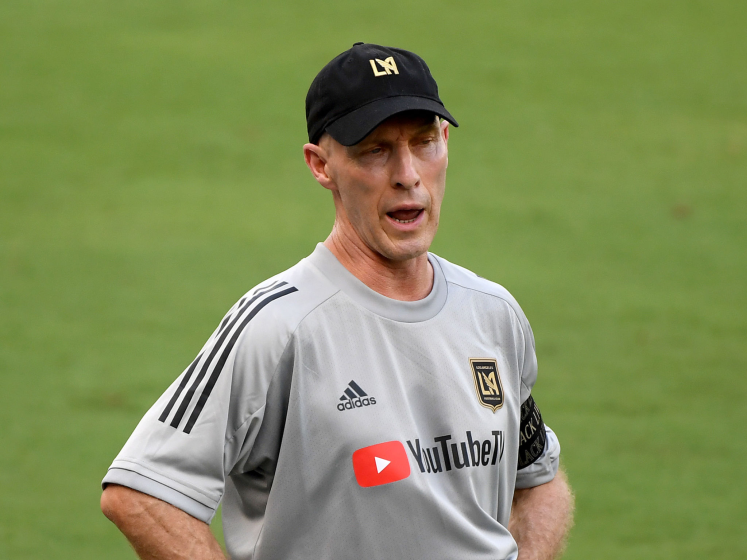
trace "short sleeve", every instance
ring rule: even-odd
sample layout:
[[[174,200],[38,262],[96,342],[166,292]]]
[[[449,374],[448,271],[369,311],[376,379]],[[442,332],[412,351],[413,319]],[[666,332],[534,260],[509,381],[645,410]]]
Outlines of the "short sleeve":
[[[523,358],[521,374],[521,393],[520,397],[522,404],[530,395],[533,387],[537,380],[538,370],[534,336],[531,327],[522,310],[519,308],[519,321],[523,338]]]
[[[560,445],[557,436],[549,427],[545,425],[540,416],[539,420],[540,428],[545,431],[545,443],[543,452],[527,466],[517,469],[516,488],[520,489],[534,487],[551,481],[556,475],[559,465]],[[519,307],[518,313],[520,325],[523,335],[523,360],[521,376],[521,400],[522,404],[529,402],[536,408],[537,404],[529,400],[538,375],[538,364],[536,354],[534,336],[530,324]]]
[[[555,476],[559,467],[560,445],[556,435],[549,427],[545,425],[546,439],[545,448],[541,456],[534,462],[528,466],[517,471],[516,483],[515,487],[518,489],[523,489],[541,485],[551,481]]]
[[[200,354],[145,415],[112,464],[103,481],[104,486],[111,483],[127,486],[165,501],[209,524],[222,497],[226,471],[224,464],[226,434],[230,431],[228,424],[233,360],[229,357],[211,387],[207,386],[215,369],[209,367],[210,357],[218,347],[218,341],[214,335]],[[202,416],[209,419],[208,425],[200,424],[199,429],[193,429]]]
[[[238,461],[251,447],[261,425],[268,388],[287,339],[278,329],[268,328],[268,321],[251,320],[267,303],[290,292],[280,288],[247,295],[232,308],[195,359],[144,416],[112,464],[101,485],[118,484],[132,488],[165,501],[207,523],[212,519],[223,495],[226,478]]]

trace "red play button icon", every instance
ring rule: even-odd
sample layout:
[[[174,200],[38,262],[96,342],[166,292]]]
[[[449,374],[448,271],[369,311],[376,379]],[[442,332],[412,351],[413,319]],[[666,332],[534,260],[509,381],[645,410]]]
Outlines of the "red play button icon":
[[[410,464],[404,447],[400,441],[390,441],[362,448],[355,451],[352,456],[353,466],[357,482],[363,487],[368,487],[386,484],[407,478],[410,474]]]

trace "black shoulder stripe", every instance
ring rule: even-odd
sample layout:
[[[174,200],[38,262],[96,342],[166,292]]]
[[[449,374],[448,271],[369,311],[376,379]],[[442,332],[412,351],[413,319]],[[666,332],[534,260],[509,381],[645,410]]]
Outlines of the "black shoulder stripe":
[[[185,375],[182,379],[174,394],[160,416],[158,421],[165,422],[179,398],[182,392],[188,383],[193,373],[203,354],[202,351],[195,359],[189,367]],[[228,313],[221,325],[216,336],[222,332],[228,322],[235,314]],[[240,300],[236,306],[238,313],[241,313],[243,304],[246,299],[245,297]],[[276,284],[278,282],[275,282],[263,288],[263,290],[267,290]],[[257,296],[261,296],[263,294],[257,294]]]
[[[538,460],[544,451],[546,443],[546,435],[544,423],[540,412],[531,394],[526,401],[521,405],[520,420],[519,447],[517,469],[520,470],[529,466]]]
[[[185,394],[175,415],[170,425],[175,428],[179,425],[189,405],[196,390],[209,368],[211,363],[231,330],[250,306],[259,298],[263,295],[287,284],[286,282],[281,282],[275,286],[257,294],[249,300],[243,304],[227,327],[223,329],[213,347],[208,357],[204,362],[197,376]],[[184,384],[188,381],[185,376]]]
[[[234,312],[229,311],[231,312],[227,313],[218,330],[218,334],[223,331],[223,330],[230,320],[234,315]],[[243,296],[239,301],[235,307],[235,310],[239,310],[247,299]]]
[[[220,358],[216,364],[184,429],[185,433],[189,434],[192,428],[198,419],[203,408],[213,389],[232,350],[241,333],[246,326],[261,309],[268,304],[273,301],[291,293],[298,291],[295,287],[291,287],[282,291],[274,293],[257,304],[242,322],[240,326],[235,330],[233,335],[223,351]]]
[[[270,283],[265,286],[258,286],[254,291],[252,295],[258,295],[260,291],[264,291],[269,289],[278,284],[278,280]]]
[[[258,287],[253,293],[254,299],[272,290],[278,282],[276,281],[266,286]],[[232,317],[235,317],[235,313],[229,312],[224,319],[219,328],[218,333],[222,332]],[[246,297],[242,297],[234,308],[240,313],[243,305],[246,300]]]
[[[165,422],[183,390],[186,386],[194,370],[202,357],[203,353],[201,352],[191,364],[181,381],[174,394],[160,416],[158,421]]]

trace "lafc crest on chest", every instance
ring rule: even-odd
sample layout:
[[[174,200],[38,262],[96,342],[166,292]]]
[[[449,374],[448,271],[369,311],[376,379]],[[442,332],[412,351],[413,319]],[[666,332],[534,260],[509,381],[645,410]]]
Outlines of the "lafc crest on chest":
[[[502,407],[504,403],[504,393],[496,360],[488,358],[471,358],[470,363],[478,400],[481,405],[492,410],[494,412]]]

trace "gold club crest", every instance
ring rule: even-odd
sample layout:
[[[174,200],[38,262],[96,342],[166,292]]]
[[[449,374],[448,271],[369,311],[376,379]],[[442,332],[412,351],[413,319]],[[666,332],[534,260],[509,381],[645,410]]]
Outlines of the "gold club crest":
[[[504,395],[496,360],[485,358],[475,358],[470,360],[477,396],[480,403],[484,407],[492,409],[493,413],[504,405]]]

